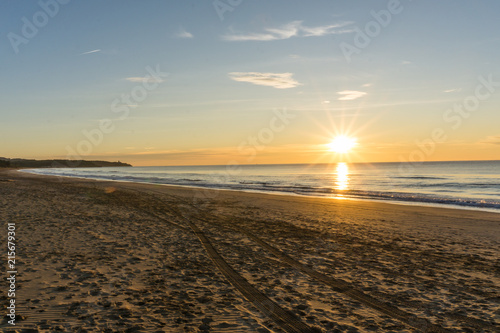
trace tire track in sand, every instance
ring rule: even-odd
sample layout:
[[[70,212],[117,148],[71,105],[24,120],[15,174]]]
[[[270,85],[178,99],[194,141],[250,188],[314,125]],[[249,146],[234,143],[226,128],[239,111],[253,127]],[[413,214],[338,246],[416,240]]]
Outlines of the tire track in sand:
[[[412,314],[374,298],[363,292],[354,288],[349,284],[342,280],[333,278],[312,269],[289,256],[261,239],[253,234],[241,228],[235,226],[234,223],[225,223],[225,227],[241,233],[245,235],[259,245],[276,256],[283,262],[309,276],[331,287],[334,291],[339,292],[383,314],[387,315],[412,327],[417,328],[420,332],[437,333],[446,333],[450,331],[425,319]],[[189,214],[191,219],[195,219],[201,222],[207,223],[213,226],[221,227],[201,216],[201,209],[195,205],[188,202],[184,199],[162,192],[149,189],[141,191],[134,188],[136,192],[148,193],[159,202],[162,202],[162,206],[170,212],[177,216],[181,216],[188,222],[190,226],[195,225],[177,208],[169,207],[160,199],[151,192],[168,196],[174,198],[198,214]],[[213,247],[210,245],[214,252],[223,260]],[[245,280],[247,284],[253,288],[253,286]],[[195,226],[197,230],[201,233],[201,230]],[[183,211],[190,212],[190,210],[184,210]],[[212,216],[216,219],[220,217]],[[239,274],[233,270],[234,274]]]
[[[422,332],[434,333],[451,332],[451,331],[437,324],[433,324],[428,320],[409,313],[387,303],[381,301],[353,287],[347,282],[340,279],[336,279],[316,271],[294,259],[261,239],[253,234],[243,229],[238,227],[234,223],[224,223],[223,227],[243,234],[265,249],[273,254],[286,264],[298,270],[316,280],[330,287],[335,291],[341,293],[381,313],[389,316],[408,325],[417,329]],[[170,213],[187,219],[184,215],[178,208],[168,207],[162,200],[151,193],[152,192],[165,196],[169,196],[181,202],[198,213],[198,215],[191,214],[191,218],[211,225],[217,227],[222,227],[199,215],[202,210],[198,207],[177,196],[154,190],[141,191],[134,189],[136,191],[149,194],[159,202],[161,202],[163,207],[167,209]],[[497,326],[465,316],[460,318],[452,315],[446,315],[455,320],[466,322],[473,321],[476,327],[481,327],[487,329],[497,329]],[[220,217],[213,215],[214,218],[220,219]]]
[[[186,221],[205,248],[206,251],[214,263],[230,282],[230,283],[242,293],[246,299],[267,316],[271,318],[283,329],[288,332],[318,332],[301,321],[296,316],[282,308],[258,290],[244,278],[234,270],[229,265],[216,250],[204,234],[195,224],[187,220]]]
[[[354,288],[348,283],[340,279],[337,279],[318,272],[294,259],[261,239],[253,234],[233,225],[229,227],[243,234],[277,257],[283,262],[309,276],[314,279],[323,283],[331,287],[334,291],[339,292],[377,311],[407,324],[424,332],[441,333],[450,332],[449,330],[432,323],[426,319],[421,318],[374,298],[363,292]],[[204,222],[211,223],[205,220]]]
[[[217,251],[213,246],[210,241],[200,229],[187,217],[183,213],[172,207],[167,207],[171,214],[183,218],[191,230],[197,237],[204,247],[207,254],[219,270],[234,287],[251,303],[261,312],[272,320],[281,327],[284,331],[292,333],[316,333],[321,331],[311,327],[304,323],[296,316],[292,313],[284,309],[257,289],[231,267]],[[186,231],[186,228],[175,223],[170,222],[154,213],[147,211],[143,208],[136,207],[143,211],[159,219],[166,221],[171,225]],[[143,193],[146,192],[128,188],[127,189]],[[192,217],[198,220],[198,218]]]

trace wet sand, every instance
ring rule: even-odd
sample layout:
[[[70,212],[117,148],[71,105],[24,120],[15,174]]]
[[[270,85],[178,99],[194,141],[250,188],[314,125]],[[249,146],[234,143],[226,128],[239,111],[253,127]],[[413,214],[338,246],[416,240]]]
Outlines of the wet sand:
[[[0,216],[4,230],[0,246],[6,248],[7,222],[16,223],[17,307],[16,327],[2,322],[0,330],[7,332],[55,332],[432,332],[494,332],[499,330],[500,305],[500,214],[476,211],[400,205],[375,202],[301,197],[140,184],[83,180],[31,175],[12,170],[0,170]],[[3,292],[0,301],[7,307],[7,294]],[[9,288],[5,279],[4,292]]]

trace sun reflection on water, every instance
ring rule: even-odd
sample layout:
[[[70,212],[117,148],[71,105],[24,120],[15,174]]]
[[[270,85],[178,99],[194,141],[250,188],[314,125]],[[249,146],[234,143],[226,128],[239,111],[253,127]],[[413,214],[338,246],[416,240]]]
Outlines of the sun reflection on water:
[[[346,163],[341,162],[337,164],[336,173],[336,180],[335,185],[336,185],[335,189],[342,191],[348,189],[349,181],[349,169]]]

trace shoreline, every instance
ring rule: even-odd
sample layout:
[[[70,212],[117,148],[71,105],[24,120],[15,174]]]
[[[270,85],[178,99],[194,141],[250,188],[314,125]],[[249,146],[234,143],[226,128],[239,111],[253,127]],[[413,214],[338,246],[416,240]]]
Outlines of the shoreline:
[[[361,201],[214,190],[201,191],[185,187],[35,175],[12,170],[0,172],[0,209],[0,218],[6,222],[15,221],[20,245],[18,282],[20,286],[18,298],[20,319],[16,329],[35,328],[42,332],[58,330],[71,331],[78,327],[89,330],[178,332],[193,331],[235,332],[248,331],[277,332],[299,330],[354,332],[376,331],[411,332],[416,330],[488,332],[497,329],[498,289],[500,285],[497,264],[500,253],[500,216],[495,213]]]
[[[123,183],[131,183],[162,186],[188,188],[195,190],[201,190],[230,191],[248,193],[254,193],[268,195],[287,196],[309,198],[317,198],[333,200],[343,200],[362,201],[388,204],[393,205],[411,206],[435,208],[452,209],[468,211],[487,212],[496,214],[500,214],[500,208],[487,208],[463,205],[455,204],[448,204],[407,200],[367,198],[346,195],[345,197],[341,195],[333,196],[310,195],[288,192],[255,190],[247,189],[234,189],[207,187],[192,185],[164,184],[158,183],[140,182],[121,180],[103,179],[87,177],[51,175],[38,174],[22,170],[34,170],[32,169],[16,169],[16,171],[38,176],[51,177],[60,177],[72,179],[77,179],[99,181]]]

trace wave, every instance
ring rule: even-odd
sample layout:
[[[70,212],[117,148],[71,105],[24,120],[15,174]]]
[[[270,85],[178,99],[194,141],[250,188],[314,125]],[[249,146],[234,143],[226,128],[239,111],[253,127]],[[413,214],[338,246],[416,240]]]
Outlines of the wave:
[[[259,188],[254,187],[236,186],[226,185],[222,187],[226,189],[243,190],[259,190],[263,192],[272,192],[291,193],[301,195],[327,197],[343,197],[363,199],[406,202],[446,205],[452,205],[464,207],[496,209],[500,209],[500,201],[493,199],[459,198],[445,197],[441,197],[422,194],[412,194],[401,192],[390,192],[368,191],[351,190],[343,191],[337,190],[330,188],[320,188],[308,186],[288,186],[284,185],[268,186],[263,186]]]
[[[438,177],[426,176],[397,176],[392,178],[403,179],[409,179],[426,180],[446,180],[447,178]]]
[[[500,183],[493,182],[491,183],[482,183],[464,182],[460,183],[456,182],[448,182],[444,183],[420,183],[408,184],[407,186],[413,187],[430,188],[470,188],[484,188],[482,189],[489,188],[500,189]]]
[[[498,179],[494,179],[490,182],[486,182],[476,179],[470,182],[446,182],[426,183],[424,180],[444,180],[448,178],[419,176],[409,177],[393,177],[397,178],[422,180],[417,184],[405,184],[398,187],[401,191],[386,185],[378,188],[367,185],[362,189],[338,190],[331,186],[332,182],[325,179],[321,182],[295,182],[290,179],[284,178],[269,180],[239,179],[226,179],[205,174],[193,173],[170,173],[142,172],[134,174],[128,174],[112,173],[108,170],[79,170],[57,169],[34,169],[24,171],[38,174],[91,179],[174,185],[190,186],[204,188],[255,191],[270,193],[279,193],[321,197],[336,197],[391,201],[445,205],[500,210],[500,195]],[[485,192],[475,195],[469,188],[474,188],[479,191]],[[380,179],[377,184],[384,184],[384,180]],[[484,191],[484,188],[492,188],[493,190]],[[392,189],[385,191],[380,189],[382,188]],[[255,175],[251,178],[260,178]],[[482,198],[474,198],[479,195]]]

